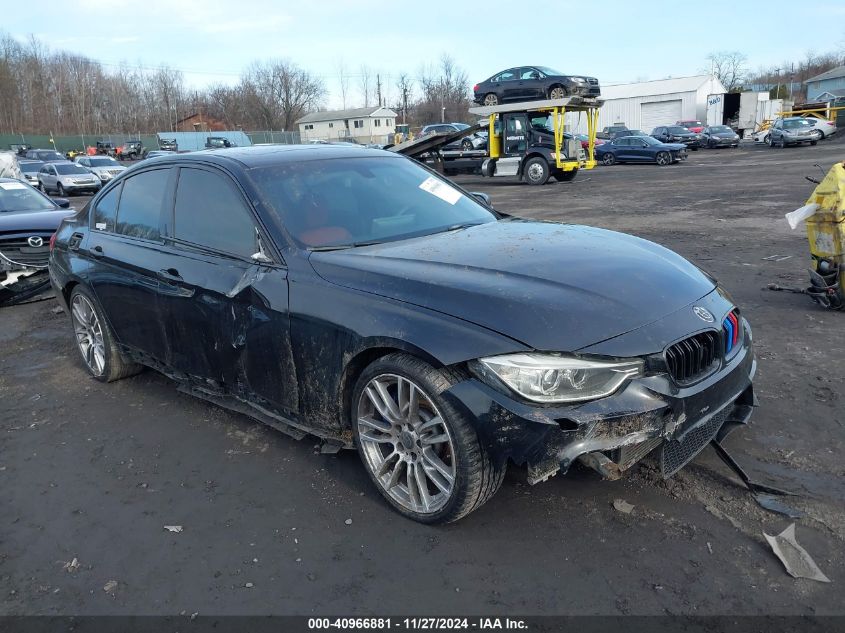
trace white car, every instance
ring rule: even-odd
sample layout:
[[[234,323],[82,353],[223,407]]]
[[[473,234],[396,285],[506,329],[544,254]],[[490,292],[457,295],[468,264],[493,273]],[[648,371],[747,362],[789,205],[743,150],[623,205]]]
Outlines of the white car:
[[[87,168],[99,177],[102,183],[106,183],[127,169],[127,168],[119,163],[113,158],[106,156],[76,156],[74,162]]]
[[[837,130],[836,124],[828,120],[812,116],[804,117],[813,124],[812,128],[816,133],[817,140],[821,140],[828,137],[836,132]]]

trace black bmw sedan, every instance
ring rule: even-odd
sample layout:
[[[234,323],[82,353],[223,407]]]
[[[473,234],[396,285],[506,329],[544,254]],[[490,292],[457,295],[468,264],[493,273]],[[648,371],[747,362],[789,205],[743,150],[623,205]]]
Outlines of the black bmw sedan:
[[[637,237],[594,228],[524,220],[504,215],[410,159],[385,151],[315,145],[238,148],[145,160],[110,183],[80,213],[60,226],[50,260],[51,281],[68,310],[81,357],[90,375],[105,383],[151,367],[175,379],[184,391],[248,415],[296,437],[311,433],[333,448],[356,448],[372,481],[388,503],[405,516],[427,523],[454,521],[482,505],[498,490],[509,462],[526,466],[529,482],[540,482],[580,460],[613,477],[655,450],[667,477],[682,467],[714,437],[750,419],[754,368],[750,329],[741,312],[715,280],[673,252]]]
[[[571,96],[598,97],[601,93],[599,81],[593,77],[566,74],[545,66],[525,66],[505,70],[475,85],[473,89],[475,102],[487,106],[493,106],[509,101],[522,101],[566,98]]]

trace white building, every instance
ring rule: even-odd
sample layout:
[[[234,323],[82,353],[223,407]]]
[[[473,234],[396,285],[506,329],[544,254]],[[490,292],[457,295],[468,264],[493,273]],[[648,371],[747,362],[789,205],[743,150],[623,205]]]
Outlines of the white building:
[[[302,142],[306,143],[310,140],[341,140],[351,138],[362,143],[376,143],[383,144],[392,143],[397,113],[384,106],[334,111],[316,112],[307,115],[296,121],[298,125]]]
[[[707,113],[707,104],[708,96],[727,92],[723,85],[714,75],[698,75],[697,76],[676,78],[625,84],[601,86],[602,97],[606,101],[599,111],[598,131],[615,123],[624,123],[629,129],[640,129],[647,133],[657,126],[671,124],[681,120],[698,120],[705,121]],[[576,132],[585,133],[587,129],[586,119],[573,114],[568,116],[568,123]]]

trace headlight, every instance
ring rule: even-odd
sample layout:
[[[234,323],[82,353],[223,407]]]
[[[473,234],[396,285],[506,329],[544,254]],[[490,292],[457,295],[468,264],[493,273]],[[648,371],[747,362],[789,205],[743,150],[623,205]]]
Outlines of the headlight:
[[[626,381],[642,374],[644,365],[640,359],[620,362],[590,360],[546,354],[525,353],[490,357],[479,359],[476,367],[484,377],[489,377],[490,373],[507,386],[525,398],[537,402],[559,403],[576,402],[600,398],[612,394]]]
[[[571,77],[572,81],[576,83],[583,84],[587,83],[586,79],[582,77]]]

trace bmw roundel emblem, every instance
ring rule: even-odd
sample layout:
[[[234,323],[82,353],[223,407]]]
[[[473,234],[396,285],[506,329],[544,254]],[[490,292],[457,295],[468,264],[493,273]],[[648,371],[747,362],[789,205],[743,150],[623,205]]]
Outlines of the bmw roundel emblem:
[[[708,323],[713,323],[715,320],[713,314],[706,309],[699,306],[693,307],[693,311],[699,318]]]
[[[29,246],[36,248],[43,246],[43,239],[38,236],[33,236],[28,238],[27,242],[28,242]]]

